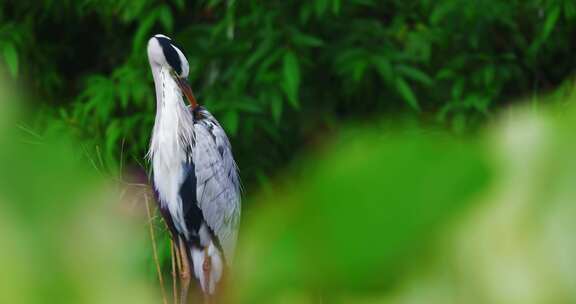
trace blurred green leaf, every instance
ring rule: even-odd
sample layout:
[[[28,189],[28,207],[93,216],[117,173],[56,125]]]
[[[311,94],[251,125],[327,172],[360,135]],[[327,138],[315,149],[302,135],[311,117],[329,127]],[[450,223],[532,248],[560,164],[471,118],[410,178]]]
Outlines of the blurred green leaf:
[[[398,91],[404,100],[413,110],[420,111],[420,107],[417,99],[412,90],[406,81],[402,78],[398,77],[396,80],[396,86]]]
[[[299,100],[298,95],[300,83],[300,67],[297,59],[295,54],[291,51],[284,52],[283,61],[283,87],[288,99],[289,103],[295,108],[299,108]]]
[[[379,74],[385,81],[390,81],[393,79],[394,73],[391,64],[388,59],[387,59],[383,57],[377,57],[373,59],[373,60]]]
[[[292,38],[295,44],[307,47],[319,47],[324,45],[324,43],[320,38],[300,32],[301,31],[294,31],[292,34]]]
[[[159,15],[159,19],[164,28],[168,31],[172,31],[173,27],[173,18],[172,13],[170,9],[167,5],[163,5],[158,8]]]
[[[426,86],[430,86],[433,84],[433,80],[424,72],[416,68],[406,65],[399,65],[395,67],[396,71],[401,75],[412,79],[413,80],[417,81]]]
[[[139,24],[133,38],[133,50],[141,50],[145,44],[145,42],[149,38],[150,32],[152,28],[158,17],[157,11],[152,11],[142,18],[142,20]]]
[[[329,0],[314,0],[313,2],[315,6],[315,11],[317,16],[321,16],[325,14],[327,10],[329,2]]]
[[[8,67],[11,76],[13,77],[17,77],[18,75],[18,65],[19,67],[18,58],[18,54],[13,44],[9,43],[5,43],[2,50],[4,59]]]
[[[548,38],[550,34],[554,29],[560,16],[561,10],[560,6],[554,6],[550,9],[552,10],[547,14],[544,25],[542,29],[541,36],[541,40],[544,41]]]
[[[237,133],[238,127],[238,113],[235,111],[227,111],[223,118],[223,123],[224,127],[228,133],[232,136],[233,136]]]
[[[407,131],[384,137],[378,129],[370,130],[351,130],[340,135],[326,156],[301,162],[304,171],[290,180],[283,190],[271,193],[260,198],[264,202],[276,197],[278,205],[264,207],[247,219],[251,224],[244,229],[246,255],[241,255],[236,280],[246,303],[255,302],[269,302],[274,298],[267,298],[293,288],[309,292],[319,289],[330,290],[335,297],[350,292],[375,292],[387,286],[404,267],[409,268],[441,225],[467,205],[467,200],[485,186],[490,173],[483,156],[473,143],[461,143],[443,135]],[[257,264],[262,270],[258,272],[250,272]],[[417,171],[405,169],[413,166]],[[249,248],[260,248],[256,252]]]
[[[277,125],[280,121],[282,115],[283,107],[282,101],[280,97],[274,94],[271,100],[271,109],[273,120]]]

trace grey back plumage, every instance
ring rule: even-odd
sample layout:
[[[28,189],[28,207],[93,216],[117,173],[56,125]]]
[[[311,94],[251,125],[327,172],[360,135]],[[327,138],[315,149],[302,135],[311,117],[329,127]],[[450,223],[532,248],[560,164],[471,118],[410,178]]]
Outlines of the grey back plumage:
[[[195,165],[196,179],[197,184],[196,193],[198,205],[202,212],[205,221],[216,236],[223,250],[226,261],[230,264],[235,246],[240,216],[240,186],[237,167],[233,158],[230,143],[223,129],[210,113],[200,107],[197,114],[200,118],[194,122],[194,146],[192,150],[192,157]]]

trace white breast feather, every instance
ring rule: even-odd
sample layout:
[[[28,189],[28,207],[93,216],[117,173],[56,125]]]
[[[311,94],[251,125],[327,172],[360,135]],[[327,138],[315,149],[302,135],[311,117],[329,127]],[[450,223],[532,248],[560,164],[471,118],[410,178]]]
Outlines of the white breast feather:
[[[185,177],[181,166],[186,159],[184,145],[192,143],[192,117],[183,103],[181,94],[175,82],[170,75],[168,70],[163,68],[160,74],[162,86],[162,101],[158,106],[156,117],[150,148],[148,155],[152,162],[154,183],[162,206],[167,207],[173,218],[176,228],[186,236],[188,237],[188,232],[185,224],[181,200],[179,193],[180,187]],[[182,138],[189,139],[182,143]],[[184,134],[181,132],[190,132]]]

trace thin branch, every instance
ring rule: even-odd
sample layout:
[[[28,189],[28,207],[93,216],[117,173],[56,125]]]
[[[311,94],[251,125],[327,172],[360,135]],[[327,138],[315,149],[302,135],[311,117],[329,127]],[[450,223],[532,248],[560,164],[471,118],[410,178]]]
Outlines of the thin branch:
[[[173,239],[170,240],[170,244],[171,264],[172,270],[171,275],[172,273],[173,296],[174,304],[178,304],[177,288],[176,271],[175,251]]]
[[[102,157],[102,153],[100,149],[99,145],[97,145],[95,146],[96,150],[96,154],[98,158],[98,160],[100,163],[101,168],[105,168],[104,162]]]
[[[123,180],[123,174],[122,176],[123,171],[123,167],[124,165],[123,161],[124,155],[123,156],[124,152],[125,137],[123,137],[121,145],[120,158],[119,170],[119,174],[118,175],[121,180]]]
[[[176,255],[175,253],[176,259],[176,263],[178,271],[178,273],[182,274],[182,266],[183,268],[181,257],[179,248],[176,245]]]
[[[163,304],[168,304],[163,278],[158,257],[156,245],[156,240],[154,231],[152,223],[152,219],[147,192],[144,195],[149,223],[149,230],[152,242],[153,251],[153,255],[155,263],[161,290],[163,302]]]

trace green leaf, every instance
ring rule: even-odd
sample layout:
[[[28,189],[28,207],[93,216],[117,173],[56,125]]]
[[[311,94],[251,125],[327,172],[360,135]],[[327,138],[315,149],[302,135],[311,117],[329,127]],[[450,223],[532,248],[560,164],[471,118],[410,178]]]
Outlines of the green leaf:
[[[4,46],[3,50],[3,54],[4,60],[5,60],[9,70],[11,76],[15,78],[18,76],[18,54],[14,46],[10,43],[6,43]]]
[[[393,77],[394,73],[391,66],[390,62],[387,58],[383,57],[376,57],[372,59],[373,63],[376,67],[378,73],[382,78],[382,79],[386,81],[390,81]]]
[[[117,146],[117,143],[121,136],[122,129],[119,124],[119,120],[112,120],[108,126],[106,130],[105,149],[107,155],[109,155],[113,156]]]
[[[453,8],[454,4],[450,1],[446,1],[446,2],[441,3],[431,12],[430,17],[430,23],[433,25],[437,25],[444,20],[446,16],[448,16],[451,11]]]
[[[251,98],[247,97],[235,97],[233,103],[228,103],[225,105],[223,105],[225,110],[226,109],[231,110],[235,110],[239,112],[258,114],[262,112],[261,105],[255,100]]]
[[[455,72],[451,69],[447,67],[443,67],[440,71],[439,70],[435,77],[438,80],[443,80],[452,79],[456,77],[457,77]]]
[[[271,39],[267,39],[258,44],[257,48],[253,51],[252,51],[250,55],[244,64],[245,68],[250,68],[255,64],[260,61],[265,57],[265,55],[269,54],[273,47],[273,40]]]
[[[319,47],[324,45],[324,41],[317,37],[310,35],[297,31],[293,31],[292,35],[292,39],[294,43],[294,44],[302,46],[313,47]]]
[[[163,27],[168,31],[172,31],[173,27],[173,18],[172,13],[170,9],[167,5],[164,5],[159,8],[159,20]]]
[[[156,10],[150,13],[140,22],[132,42],[134,50],[141,50],[145,44],[146,39],[148,39],[149,34],[158,16]]]
[[[231,136],[235,136],[237,134],[238,124],[238,113],[235,111],[229,111],[224,115],[223,120],[224,125],[228,132]]]
[[[223,1],[221,0],[209,0],[207,4],[207,7],[213,7],[218,5]]]
[[[456,100],[461,99],[462,95],[463,95],[464,87],[465,83],[463,79],[460,79],[453,85],[451,93],[452,93],[452,98]]]
[[[315,7],[315,11],[317,16],[319,17],[325,14],[328,7],[328,0],[316,0],[314,1]]]
[[[288,99],[289,103],[295,108],[299,108],[298,94],[299,90],[300,82],[300,70],[298,61],[295,55],[292,51],[287,51],[289,52],[284,53],[283,60],[283,79],[284,77],[283,87]]]
[[[332,3],[332,11],[334,14],[338,14],[340,12],[341,6],[341,1],[339,0],[333,0]]]
[[[494,66],[490,65],[486,67],[483,70],[484,85],[488,86],[492,85],[492,84],[494,80],[496,70]]]
[[[185,1],[183,0],[174,0],[175,6],[180,10],[182,10],[185,6]]]
[[[357,83],[361,81],[364,76],[367,67],[367,63],[364,61],[359,61],[353,66],[352,73],[352,79]]]
[[[396,66],[396,71],[400,74],[418,82],[426,86],[431,86],[433,83],[433,81],[430,76],[429,76],[424,72],[416,68],[406,65],[400,65]]]
[[[310,6],[303,6],[299,14],[299,19],[301,24],[303,24],[307,23],[311,16],[312,12],[312,7]]]
[[[282,114],[283,106],[282,101],[280,97],[276,95],[272,95],[272,99],[270,101],[272,118],[276,124],[279,124]]]
[[[565,0],[563,9],[566,19],[571,19],[576,16],[576,3],[575,3],[572,1],[566,1]]]
[[[420,111],[420,107],[417,99],[408,83],[402,78],[398,77],[396,81],[396,87],[399,93],[406,103],[412,108],[417,111]]]
[[[558,20],[560,15],[561,11],[559,6],[554,6],[551,10],[551,12],[547,15],[543,28],[540,41],[545,41],[549,36],[552,31],[553,31]]]
[[[122,109],[127,109],[129,100],[129,88],[132,88],[129,86],[123,85],[119,85],[121,86],[118,86],[118,95]]]
[[[378,60],[371,57],[369,53],[365,50],[356,48],[347,49],[342,52],[337,56],[336,61],[336,66],[337,72],[344,76],[352,78],[353,81],[358,82],[363,78],[367,67],[376,64],[371,61]]]

